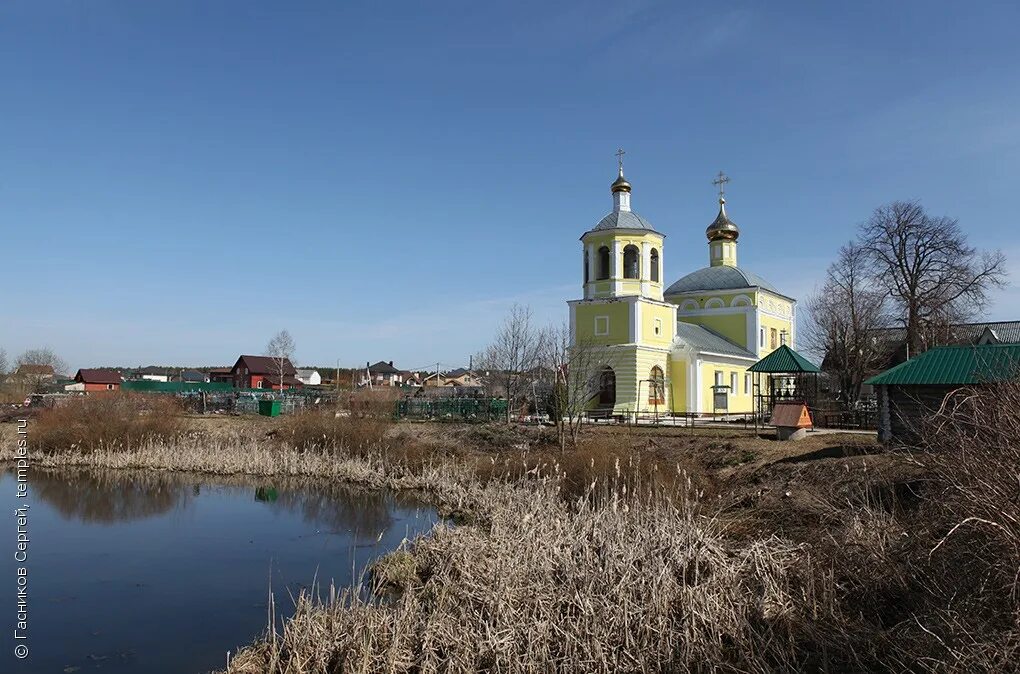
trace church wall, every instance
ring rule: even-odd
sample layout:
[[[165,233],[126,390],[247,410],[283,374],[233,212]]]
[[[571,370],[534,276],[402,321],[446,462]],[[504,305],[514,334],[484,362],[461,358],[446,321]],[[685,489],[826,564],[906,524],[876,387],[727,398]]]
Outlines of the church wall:
[[[616,402],[614,412],[620,414],[632,413],[635,409],[641,412],[653,412],[657,409],[654,403],[649,404],[651,370],[656,365],[661,368],[666,378],[665,402],[658,404],[658,412],[664,414],[670,412],[671,386],[668,364],[668,351],[626,345],[607,348],[602,362],[613,368],[616,378]]]
[[[722,384],[731,385],[733,381],[732,376],[736,374],[736,389],[730,391],[727,410],[715,410],[719,413],[740,414],[753,412],[753,389],[749,387],[748,393],[744,394],[745,378],[747,368],[754,363],[749,361],[745,365],[721,360],[703,360],[701,364],[701,388],[698,392],[701,404],[700,411],[704,413],[713,413],[713,391],[712,387],[716,381],[715,373],[719,370],[722,374]],[[753,378],[749,384],[753,385]]]
[[[690,363],[685,357],[678,358],[674,356],[670,361],[669,380],[669,393],[671,404],[671,411],[678,413],[688,412],[687,397],[688,383]]]
[[[778,318],[763,312],[760,315],[760,329],[764,331],[764,344],[762,347],[761,336],[762,332],[759,332],[758,339],[758,353],[761,358],[771,353],[776,348],[782,344],[781,333],[786,330],[787,339],[787,343],[792,348],[796,348],[793,343],[792,332],[792,322],[790,319]],[[771,337],[773,328],[776,332],[776,341],[774,346]]]
[[[631,324],[630,313],[631,303],[623,301],[581,303],[576,305],[575,326],[576,340],[595,344],[606,345],[627,343],[631,341]],[[608,335],[595,335],[596,317],[608,317]]]
[[[748,333],[747,328],[749,316],[747,309],[732,313],[720,311],[717,315],[708,313],[691,316],[682,316],[680,320],[690,323],[701,325],[725,337],[735,343],[753,351],[753,345],[747,346]]]
[[[675,336],[675,309],[670,306],[664,306],[643,302],[640,307],[640,330],[639,341],[649,344],[666,348],[671,345]],[[656,335],[657,320],[659,331]]]
[[[749,288],[732,291],[714,291],[695,294],[695,293],[674,294],[666,298],[666,300],[679,306],[689,300],[697,301],[699,309],[704,309],[707,301],[713,298],[717,298],[721,299],[726,307],[732,306],[733,300],[739,296],[743,296],[748,298],[753,305],[756,300],[756,290]]]

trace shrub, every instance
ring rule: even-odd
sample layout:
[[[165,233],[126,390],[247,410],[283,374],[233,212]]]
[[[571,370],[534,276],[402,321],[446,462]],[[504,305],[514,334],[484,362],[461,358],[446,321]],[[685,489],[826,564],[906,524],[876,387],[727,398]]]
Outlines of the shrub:
[[[303,450],[317,449],[328,450],[342,449],[357,454],[379,445],[392,423],[391,419],[385,416],[366,413],[356,414],[331,407],[310,408],[281,418],[276,436],[286,445]]]
[[[70,399],[57,407],[41,410],[32,427],[30,439],[38,450],[49,453],[75,449],[88,452],[102,447],[131,449],[149,441],[172,439],[184,433],[184,425],[179,404],[175,397],[119,393],[113,395],[91,396]]]
[[[929,525],[912,556],[912,573],[923,593],[922,606],[915,609],[919,614],[905,625],[904,660],[922,657],[926,670],[1001,671],[1015,667],[1020,658],[1020,379],[1009,382],[961,390],[948,397],[939,412],[922,424],[921,448],[925,453],[914,458],[928,466],[933,481],[920,518]]]

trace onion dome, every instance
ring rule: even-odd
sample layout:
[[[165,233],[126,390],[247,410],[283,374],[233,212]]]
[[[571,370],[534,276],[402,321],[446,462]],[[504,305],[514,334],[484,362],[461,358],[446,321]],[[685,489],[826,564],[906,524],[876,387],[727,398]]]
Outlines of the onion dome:
[[[624,178],[622,166],[619,169],[619,173],[617,179],[612,183],[610,188],[612,193],[623,192],[631,192],[631,184]]]
[[[719,202],[720,206],[718,215],[706,230],[706,235],[709,241],[724,240],[731,240],[735,241],[739,236],[739,229],[737,225],[728,218],[725,209],[725,198],[720,197]]]

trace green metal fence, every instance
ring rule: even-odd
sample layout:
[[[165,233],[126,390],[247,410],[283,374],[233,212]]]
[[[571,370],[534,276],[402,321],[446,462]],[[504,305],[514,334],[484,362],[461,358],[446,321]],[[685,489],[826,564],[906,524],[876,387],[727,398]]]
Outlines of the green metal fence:
[[[447,419],[488,421],[504,418],[506,413],[507,403],[506,399],[486,398],[409,398],[396,402],[396,416],[400,418]]]
[[[233,387],[230,383],[218,382],[209,383],[203,382],[163,382],[147,380],[139,380],[135,381],[124,381],[121,386],[122,391],[129,391],[145,393],[165,393],[212,392],[234,391]]]

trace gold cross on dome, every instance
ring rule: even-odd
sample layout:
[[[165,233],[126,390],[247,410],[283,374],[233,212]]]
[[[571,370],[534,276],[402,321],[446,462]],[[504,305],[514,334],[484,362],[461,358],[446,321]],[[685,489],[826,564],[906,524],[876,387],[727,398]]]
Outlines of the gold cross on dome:
[[[615,154],[618,159],[618,168],[621,176],[623,171],[623,156],[627,153],[620,147]]]
[[[719,192],[719,198],[722,199],[724,198],[725,185],[730,181],[730,178],[724,174],[724,172],[720,171],[717,176],[712,182],[712,184],[718,186]]]

